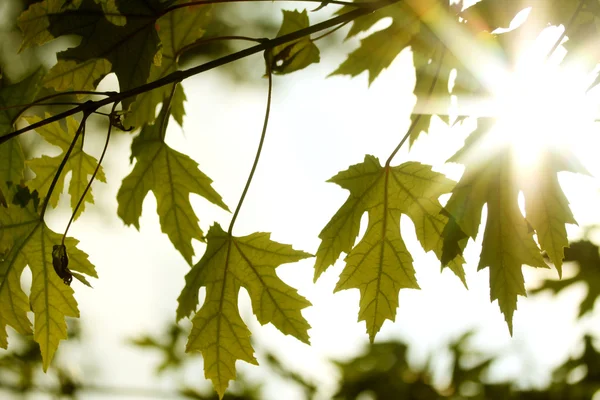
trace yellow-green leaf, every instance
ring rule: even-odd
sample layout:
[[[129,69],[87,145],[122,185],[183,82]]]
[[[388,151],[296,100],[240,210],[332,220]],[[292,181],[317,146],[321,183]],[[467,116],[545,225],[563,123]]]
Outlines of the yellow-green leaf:
[[[164,141],[168,121],[166,113],[168,108],[163,105],[159,118],[160,123],[144,127],[139,136],[135,138],[132,144],[132,156],[136,161],[133,171],[124,179],[117,195],[119,217],[128,225],[133,225],[139,229],[139,219],[141,215],[143,201],[149,191],[153,192],[157,200],[157,211],[163,232],[167,234],[176,249],[180,251],[187,262],[191,264],[194,253],[191,243],[192,239],[203,240],[203,235],[189,200],[189,194],[195,193],[226,210],[228,209],[217,192],[211,186],[212,180],[198,169],[198,164],[187,156],[170,148]]]
[[[569,246],[565,224],[577,224],[570,209],[569,203],[560,186],[557,174],[561,171],[567,171],[575,173],[589,174],[574,156],[564,149],[558,151],[547,151],[539,157],[537,167],[533,172],[534,176],[522,187],[526,201],[525,203],[526,217],[529,222],[536,232],[541,249],[545,251],[557,270],[560,277],[562,274],[562,261],[564,257],[564,248]]]
[[[52,252],[53,246],[61,243],[62,236],[50,230],[40,219],[34,201],[29,201],[23,206],[13,205],[6,208],[0,208],[0,236],[3,246],[8,243],[8,249],[0,262],[0,343],[5,349],[7,344],[5,329],[7,325],[24,334],[31,334],[31,325],[26,314],[31,306],[35,319],[33,335],[35,340],[40,346],[44,370],[48,369],[60,341],[67,338],[67,326],[64,317],[79,317],[79,312],[73,294],[73,289],[65,284],[57,275],[53,266]],[[71,257],[70,268],[87,273],[91,276],[96,276],[94,268],[87,259],[87,255],[74,247],[77,241],[68,237],[67,251]],[[21,287],[20,276],[27,265],[32,271],[31,293],[28,299]]]
[[[310,340],[307,331],[310,327],[300,311],[311,304],[295,290],[279,279],[274,270],[281,264],[299,261],[312,255],[294,249],[290,246],[271,241],[269,233],[255,233],[242,237],[234,237],[215,223],[207,234],[207,249],[202,258],[186,276],[186,284],[179,298],[178,319],[186,316],[196,309],[198,302],[198,292],[201,287],[206,287],[206,299],[192,320],[193,327],[186,347],[187,351],[201,351],[203,358],[206,378],[211,379],[218,394],[222,398],[230,380],[235,379],[235,361],[241,360],[257,365],[250,339],[251,333],[239,315],[238,302],[239,288],[244,287],[249,293],[254,313],[261,324],[271,323],[284,334],[289,334],[306,343]]]
[[[353,166],[333,177],[331,181],[350,191],[350,196],[319,235],[322,241],[317,252],[315,279],[337,260],[342,251],[347,253],[345,267],[334,290],[357,288],[361,293],[359,319],[366,321],[367,331],[372,341],[386,319],[394,321],[398,302],[399,290],[403,288],[418,288],[411,257],[400,234],[400,215],[404,214],[411,218],[415,226],[417,237],[425,251],[432,251],[441,259],[443,242],[442,231],[449,218],[441,213],[442,208],[437,198],[453,189],[454,182],[431,170],[430,166],[414,162],[408,162],[396,167],[381,166],[377,158],[366,155],[364,162]],[[458,255],[448,265],[460,279],[465,282],[462,257]],[[359,230],[361,217],[367,211],[369,219],[366,233],[358,244],[354,245]]]
[[[56,157],[44,156],[27,161],[27,165],[36,175],[32,181],[28,182],[28,186],[33,190],[37,190],[42,196],[46,196],[52,181],[66,152],[71,143],[80,124],[73,117],[67,117],[66,122],[67,128],[66,132],[57,121],[35,129],[49,143],[61,148],[62,153]],[[71,199],[71,206],[73,211],[82,196],[97,165],[97,159],[84,152],[82,148],[82,138],[80,135],[63,170],[49,201],[50,206],[56,207],[62,192],[66,175],[71,172],[69,187],[69,192]],[[85,209],[85,203],[94,203],[91,187],[85,195],[85,201],[81,203],[74,218],[78,218]],[[106,183],[106,178],[101,165],[95,179]],[[30,124],[40,121],[40,116],[25,117]],[[46,114],[46,118],[51,115]]]
[[[347,56],[349,57],[330,75],[349,75],[353,77],[358,75],[365,71],[368,71],[369,77],[369,84],[371,84],[383,69],[387,68],[401,51],[409,45],[413,35],[417,33],[419,28],[418,21],[405,26],[400,24],[393,24],[389,27],[383,30],[375,32],[366,38],[361,40],[360,47]]]
[[[34,45],[41,45],[55,38],[48,30],[50,26],[49,16],[65,11],[70,11],[79,7],[83,0],[76,0],[66,3],[65,0],[44,0],[46,1],[37,2],[33,4],[18,17],[18,24],[23,34],[23,40],[20,51]]]
[[[52,88],[59,92],[68,90],[85,91],[91,91],[95,89],[99,81],[111,71],[111,63],[104,59],[91,59],[80,63],[70,60],[59,60],[55,66],[50,70],[44,79],[44,86]]]
[[[179,56],[184,48],[192,44],[203,36],[205,28],[210,21],[212,6],[206,6],[186,7],[175,10],[158,19],[157,24],[159,37],[162,44],[162,59],[160,65],[151,65],[148,82],[157,80],[177,70]],[[153,123],[156,118],[156,109],[158,105],[170,96],[173,86],[167,85],[139,95],[135,98],[135,102],[131,105],[130,110],[126,115],[125,126],[139,127]],[[177,85],[174,96],[170,103],[172,112],[178,123],[182,125],[184,94],[181,85]]]
[[[313,63],[318,63],[320,60],[320,53],[318,48],[310,38],[307,36],[302,38],[274,47],[271,53],[272,58],[270,68],[273,73],[280,74],[286,74],[303,69]],[[283,14],[283,21],[277,36],[278,37],[306,28],[310,25],[308,15],[306,9],[301,12],[296,10],[292,11],[282,10]]]
[[[511,147],[507,145],[500,145],[487,134],[495,124],[493,118],[480,119],[478,128],[467,140],[463,149],[459,150],[449,161],[463,163],[466,167],[465,172],[453,191],[452,195],[445,207],[445,212],[451,215],[450,228],[444,231],[445,250],[457,249],[456,242],[463,242],[466,237],[476,238],[480,224],[483,205],[487,203],[487,217],[482,250],[480,258],[479,269],[490,267],[490,301],[497,300],[512,335],[512,318],[517,306],[517,295],[526,296],[522,271],[522,264],[540,268],[548,268],[533,237],[533,231],[519,209],[518,202],[519,185],[512,157]],[[453,257],[456,251],[444,256]]]

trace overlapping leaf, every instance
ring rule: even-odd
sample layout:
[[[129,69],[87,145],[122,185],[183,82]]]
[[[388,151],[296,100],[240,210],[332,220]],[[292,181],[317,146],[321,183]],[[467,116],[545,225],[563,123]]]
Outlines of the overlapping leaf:
[[[271,72],[278,74],[284,74],[293,72],[305,68],[309,65],[320,61],[320,53],[318,48],[308,36],[274,47],[271,52],[272,58]],[[293,11],[282,10],[283,14],[283,21],[277,36],[278,37],[300,30],[309,26],[309,19],[306,9],[301,12],[295,10]]]
[[[414,125],[410,138],[410,144],[414,143],[420,133],[429,129],[431,115],[438,114],[446,123],[451,94],[463,96],[476,94],[480,89],[480,85],[463,63],[445,45],[432,28],[441,25],[452,25],[453,31],[461,31],[461,26],[458,21],[458,11],[436,0],[423,2],[414,1],[400,2],[381,9],[355,20],[347,36],[349,38],[373,28],[375,24],[385,18],[391,18],[393,22],[386,28],[375,32],[361,40],[361,44],[331,75],[342,74],[356,76],[365,71],[369,72],[369,85],[407,46],[412,49],[416,74],[416,84],[414,92],[417,99],[412,119]],[[453,70],[458,71],[453,84],[454,90],[450,91],[449,84]],[[350,8],[346,7],[340,13]]]
[[[238,359],[257,365],[249,337],[250,332],[240,316],[238,306],[238,296],[240,288],[244,287],[249,293],[254,313],[261,324],[271,323],[284,334],[289,334],[306,343],[310,340],[307,331],[310,327],[300,312],[311,303],[278,278],[274,269],[282,264],[299,261],[312,255],[294,249],[290,246],[271,241],[269,233],[255,233],[242,237],[235,237],[223,231],[219,224],[214,224],[207,234],[207,249],[202,258],[186,276],[186,284],[179,298],[178,318],[184,317],[195,311],[198,303],[198,292],[201,287],[206,287],[206,299],[192,320],[193,327],[186,347],[187,351],[200,351],[204,359],[205,376],[213,381],[214,388],[222,398],[230,380],[235,379],[235,363]]]
[[[188,263],[191,264],[194,253],[191,243],[192,239],[203,240],[203,235],[189,200],[189,194],[195,193],[226,210],[228,209],[217,192],[211,186],[212,180],[198,169],[198,164],[187,156],[170,148],[164,141],[168,120],[168,105],[163,105],[157,124],[144,127],[139,136],[135,138],[132,144],[132,156],[136,161],[133,171],[124,179],[117,195],[119,217],[128,225],[133,225],[139,229],[139,219],[141,215],[143,201],[149,191],[153,192],[157,201],[157,211],[162,229],[169,237],[175,248],[179,250]]]
[[[444,261],[456,256],[467,237],[475,238],[478,232],[483,205],[487,203],[487,218],[479,269],[490,267],[491,301],[498,299],[500,308],[504,315],[510,331],[512,332],[512,317],[517,305],[517,295],[526,296],[522,268],[523,264],[541,268],[547,268],[539,249],[533,238],[533,232],[537,233],[541,249],[546,251],[560,273],[564,247],[568,245],[565,224],[575,223],[557,178],[558,171],[586,172],[566,151],[557,152],[547,151],[541,158],[534,180],[519,179],[512,157],[512,148],[507,144],[499,144],[489,132],[494,125],[493,119],[480,119],[479,127],[469,138],[463,148],[448,161],[464,163],[467,168],[444,209],[452,217],[444,232]],[[522,190],[525,195],[526,221],[518,207],[518,193]]]
[[[0,93],[0,107],[3,108],[0,112],[0,137],[13,131],[14,120],[19,114],[21,110],[10,106],[17,104],[26,104],[32,101],[36,94],[39,88],[39,83],[43,76],[44,71],[40,69],[21,81],[11,85],[6,84],[4,80],[1,80]],[[23,178],[23,174],[25,163],[23,152],[18,139],[14,138],[0,145],[0,197],[8,191],[7,182],[19,183]]]
[[[56,157],[44,156],[27,161],[27,165],[36,175],[34,179],[27,183],[33,190],[37,190],[42,196],[46,196],[53,180],[66,153],[71,144],[80,123],[71,117],[66,117],[66,131],[62,128],[59,122],[50,123],[35,130],[49,143],[61,148],[62,153]],[[70,172],[71,176],[69,186],[69,192],[71,199],[71,206],[73,211],[81,198],[98,163],[96,158],[83,151],[83,139],[80,135],[60,176],[49,200],[49,204],[54,207],[58,206],[59,197],[62,192],[66,175]],[[94,203],[91,187],[75,215],[76,219],[85,209],[85,203]],[[103,183],[107,181],[101,165],[95,178]],[[25,117],[30,124],[40,121],[40,116]],[[46,118],[51,115],[46,114]]]
[[[400,214],[408,215],[414,223],[418,240],[425,251],[432,251],[441,258],[443,241],[442,231],[448,220],[441,212],[442,208],[438,200],[441,195],[452,190],[454,182],[431,170],[430,166],[414,162],[408,162],[396,167],[381,166],[377,158],[367,155],[363,163],[357,164],[331,178],[331,181],[350,191],[350,196],[319,235],[322,241],[316,254],[315,279],[336,261],[342,252],[347,253],[345,267],[334,290],[357,288],[361,293],[359,319],[366,321],[367,331],[372,341],[386,319],[394,321],[398,302],[399,290],[403,288],[418,288],[411,257],[400,234]],[[462,256],[457,255],[448,265],[461,280],[465,282]],[[360,220],[364,212],[368,212],[369,221],[365,235],[358,244],[354,244],[360,228]]]
[[[162,59],[160,65],[151,65],[150,74],[148,81],[153,81],[161,78],[177,70],[179,57],[184,49],[195,42],[203,36],[205,28],[210,20],[212,6],[203,6],[189,7],[177,9],[158,19],[157,24],[158,33],[162,44]],[[169,85],[138,95],[125,119],[125,125],[129,126],[138,127],[154,122],[157,106],[170,96],[173,87]],[[171,112],[181,126],[184,113],[184,105],[185,97],[181,85],[177,85],[171,102]]]
[[[61,340],[67,338],[67,326],[64,317],[79,317],[79,312],[73,293],[73,289],[65,284],[54,271],[52,260],[52,247],[61,242],[62,237],[48,228],[40,219],[35,202],[26,200],[22,205],[12,205],[7,208],[0,207],[0,249],[4,254],[0,262],[0,346],[6,348],[7,344],[6,326],[10,326],[22,334],[32,334],[31,324],[27,316],[30,306],[35,318],[33,334],[35,341],[39,343],[43,361],[43,369],[47,369]],[[76,248],[78,241],[69,237],[65,242],[70,259],[69,268],[97,278],[93,265],[89,262],[86,254]],[[20,280],[22,272],[27,265],[32,271],[31,293],[29,299],[21,287]]]
[[[22,48],[28,47],[35,44],[39,45],[62,35],[78,35],[83,39],[79,45],[58,54],[59,61],[50,74],[66,77],[60,84],[68,85],[75,90],[83,90],[95,85],[105,74],[107,65],[104,59],[110,63],[112,72],[116,73],[122,91],[147,83],[152,63],[159,63],[158,53],[160,48],[160,41],[155,28],[155,22],[162,10],[173,1],[148,0],[121,0],[114,2],[99,2],[92,0],[81,0],[66,3],[62,0],[45,0],[34,4],[20,16],[18,22],[24,36]],[[136,15],[121,26],[105,18],[103,7],[113,7],[115,4],[122,15]],[[126,107],[131,100],[125,100]]]

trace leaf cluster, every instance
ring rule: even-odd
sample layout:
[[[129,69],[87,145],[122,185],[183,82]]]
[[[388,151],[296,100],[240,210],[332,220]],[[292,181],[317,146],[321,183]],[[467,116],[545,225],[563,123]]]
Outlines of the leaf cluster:
[[[411,218],[420,247],[431,252],[466,285],[463,254],[469,238],[477,239],[485,206],[487,213],[478,270],[489,268],[491,301],[497,300],[510,331],[518,296],[526,296],[522,266],[548,268],[541,252],[545,252],[560,275],[567,241],[566,224],[576,223],[558,180],[558,172],[587,173],[574,156],[559,149],[545,148],[532,180],[525,181],[515,168],[514,150],[494,134],[495,118],[478,118],[478,127],[449,162],[464,164],[465,172],[457,183],[427,165],[412,161],[393,164],[396,155],[405,142],[414,143],[436,114],[447,124],[461,123],[468,115],[449,117],[450,105],[461,107],[475,96],[488,96],[491,91],[479,66],[463,54],[466,47],[511,65],[515,61],[517,45],[547,26],[563,24],[568,35],[566,67],[576,64],[595,34],[600,7],[589,1],[539,1],[483,0],[470,7],[441,0],[387,0],[343,2],[330,19],[311,25],[307,10],[283,10],[279,33],[272,39],[233,35],[221,36],[214,28],[214,15],[219,15],[220,2],[179,0],[44,0],[32,3],[18,18],[23,50],[42,45],[62,36],[76,35],[81,41],[57,55],[57,62],[47,71],[41,68],[18,82],[0,81],[0,346],[7,348],[6,325],[25,335],[32,333],[40,346],[44,369],[48,368],[60,341],[66,338],[65,318],[80,316],[70,283],[73,277],[89,286],[86,277],[97,277],[95,268],[67,232],[70,226],[94,201],[92,183],[108,179],[101,166],[113,129],[134,131],[130,160],[134,165],[117,192],[117,216],[139,230],[143,201],[151,191],[156,198],[160,227],[191,268],[177,303],[176,320],[193,316],[186,350],[202,352],[206,377],[212,380],[220,398],[236,375],[236,360],[257,364],[250,338],[251,332],[241,318],[237,299],[241,288],[248,290],[256,319],[309,344],[309,325],[300,312],[311,303],[276,275],[278,266],[308,258],[310,254],[271,240],[268,233],[257,232],[241,237],[233,235],[234,225],[255,172],[267,131],[274,75],[287,75],[321,61],[318,40],[348,25],[347,40],[360,36],[360,44],[331,75],[357,76],[367,71],[370,85],[403,51],[412,51],[416,77],[416,99],[410,127],[383,164],[372,154],[329,179],[350,194],[319,235],[321,242],[316,252],[314,281],[345,253],[345,266],[334,290],[359,289],[360,295],[359,321],[364,321],[372,342],[386,320],[395,321],[400,289],[419,289],[413,261],[400,228],[401,218]],[[165,140],[171,120],[183,125],[185,109],[184,79],[263,51],[269,92],[260,144],[246,185],[226,231],[216,220],[205,235],[189,199],[195,193],[223,210],[230,210],[197,161],[169,146]],[[180,58],[218,41],[243,41],[257,44],[183,71]],[[46,226],[45,213],[59,204],[67,177],[72,215],[62,236]],[[33,129],[60,154],[26,159],[18,136]],[[109,117],[104,150],[92,150],[85,139],[88,119]],[[41,115],[30,110],[67,95],[79,99],[63,112]],[[117,76],[119,92],[95,92],[100,81],[110,74]],[[506,31],[516,13],[531,6],[530,16],[520,27]],[[19,280],[26,265],[33,271],[31,293],[26,295]],[[205,252],[194,262],[193,240],[207,243]],[[318,12],[329,14],[334,1],[319,2]],[[582,65],[592,71],[598,60],[590,53]],[[358,240],[362,215],[368,214],[366,233]],[[524,194],[525,214],[519,209],[519,193]],[[199,305],[200,288],[206,289],[206,299]],[[32,310],[36,321],[33,328],[26,314]],[[386,28],[375,30],[384,19],[390,22]],[[450,195],[445,205],[439,198]],[[109,113],[102,107],[113,105]]]

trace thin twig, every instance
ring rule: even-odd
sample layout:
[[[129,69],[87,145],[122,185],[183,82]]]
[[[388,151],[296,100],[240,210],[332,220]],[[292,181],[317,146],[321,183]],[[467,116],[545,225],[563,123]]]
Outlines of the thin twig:
[[[259,1],[262,2],[271,2],[275,1],[284,2],[316,2],[321,3],[325,0],[202,0],[198,1],[191,1],[186,3],[178,4],[171,6],[160,12],[159,16],[161,16],[181,8],[197,5],[204,5],[225,3],[240,2],[244,3],[246,2],[251,3]],[[332,0],[327,3],[338,5],[349,6],[359,8],[368,8],[372,3],[367,1],[363,2],[355,2],[336,0]]]
[[[175,55],[175,59],[178,60],[181,55],[182,54],[192,49],[212,42],[219,41],[235,40],[255,42],[256,43],[262,43],[269,40],[267,39],[255,38],[251,37],[236,35],[230,35],[228,36],[223,36],[207,38],[202,38],[196,41],[181,48]]]
[[[27,104],[14,105],[5,107],[0,109],[1,110],[12,108],[22,108],[15,116],[12,121],[13,125],[19,117],[26,111],[30,108],[34,106],[50,104],[48,103],[43,103],[44,101],[52,99],[58,97],[69,95],[96,95],[111,96],[117,92],[107,92],[85,91],[70,91],[68,92],[63,92],[57,93],[50,95],[45,96]],[[81,103],[73,103],[73,105],[81,105]]]
[[[420,120],[423,114],[418,114],[416,118],[412,122],[406,133],[399,143],[390,155],[387,160],[385,164],[386,168],[390,166],[392,160],[397,153],[406,141],[410,136],[412,132]],[[433,92],[438,80],[440,71],[442,66],[446,51],[446,47],[442,47],[442,52],[439,63],[437,67],[435,75],[431,85],[426,96],[426,105],[427,105]]]
[[[54,176],[44,201],[40,215],[40,221],[43,221],[46,210],[52,194],[55,187],[62,172],[79,137],[85,129],[85,124],[89,114],[89,113],[85,111],[81,122],[68,149],[65,154],[58,168],[57,172]]]
[[[313,43],[314,42],[328,36],[333,33],[340,29],[352,21],[346,21],[336,27],[325,33],[312,39]]]
[[[159,133],[160,131],[161,139],[164,143],[166,132],[166,126],[168,122],[169,117],[172,104],[172,100],[174,96],[178,83],[174,83],[168,98],[164,102],[163,107],[166,107],[165,112],[165,116],[162,118]]]
[[[369,8],[360,8],[299,30],[264,42],[195,67],[184,70],[176,71],[162,78],[126,91],[114,94],[105,99],[94,101],[89,100],[77,107],[55,115],[31,125],[0,137],[1,144],[21,134],[81,112],[90,113],[103,106],[116,102],[120,102],[124,100],[169,84],[178,83],[190,77],[213,69],[285,43],[291,42],[306,36],[371,13],[376,10],[398,2],[399,0],[381,0],[371,3]]]
[[[93,182],[100,168],[108,146],[110,140],[111,132],[113,126],[111,121],[109,119],[109,125],[103,150],[100,156],[96,167],[75,208],[66,227],[62,240],[62,244],[63,246],[71,225],[79,208],[83,202],[87,193],[90,189]],[[108,118],[112,116],[118,104],[119,103],[114,103]]]
[[[265,138],[269,119],[271,104],[273,80],[272,78],[271,63],[267,56],[268,50],[265,53],[266,64],[267,68],[268,86],[268,91],[266,108],[262,131],[258,147],[254,161],[245,186],[235,210],[229,226],[228,233],[231,237],[235,222],[239,213],[246,195],[248,191],[259,161]]]

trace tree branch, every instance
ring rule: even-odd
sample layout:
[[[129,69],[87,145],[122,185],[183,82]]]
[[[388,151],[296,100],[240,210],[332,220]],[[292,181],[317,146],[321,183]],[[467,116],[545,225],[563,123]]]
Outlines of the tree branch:
[[[24,133],[81,112],[88,113],[94,112],[100,107],[124,100],[169,84],[178,83],[188,78],[266,50],[304,37],[352,20],[371,13],[376,10],[396,3],[401,0],[380,0],[370,3],[370,7],[359,8],[308,27],[264,42],[251,47],[185,70],[176,71],[158,80],[136,87],[124,92],[116,93],[104,99],[95,101],[90,100],[76,107],[0,137],[0,144],[5,142]]]

